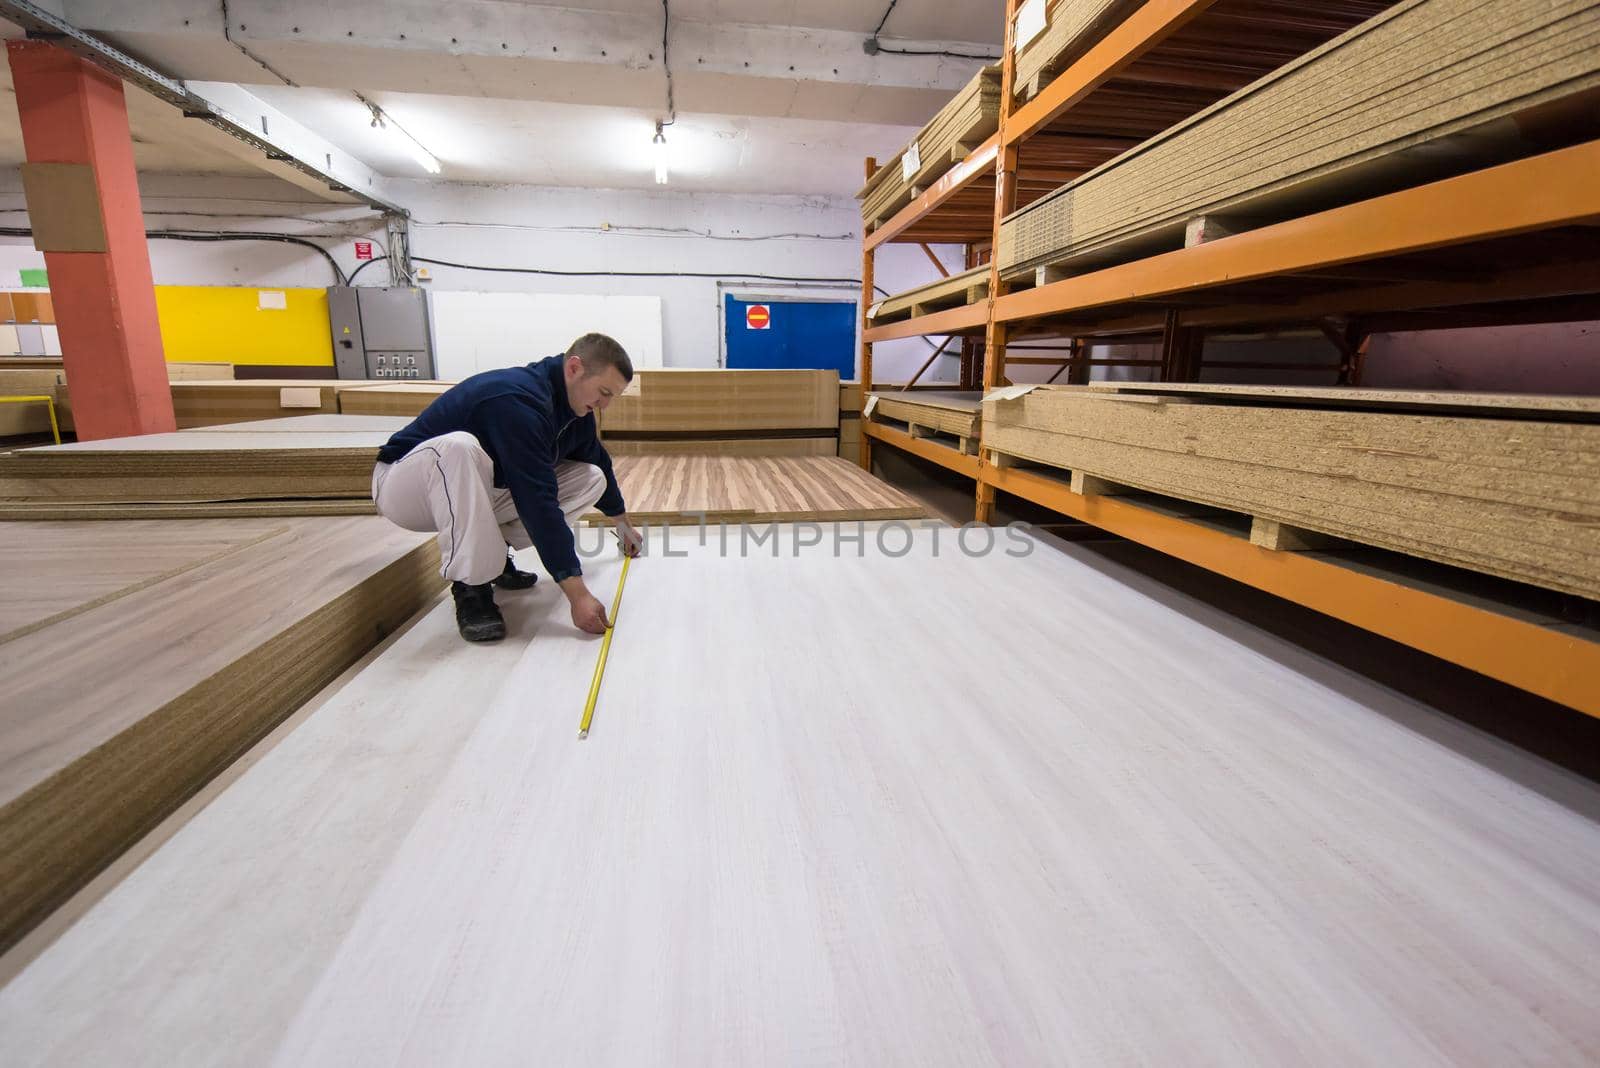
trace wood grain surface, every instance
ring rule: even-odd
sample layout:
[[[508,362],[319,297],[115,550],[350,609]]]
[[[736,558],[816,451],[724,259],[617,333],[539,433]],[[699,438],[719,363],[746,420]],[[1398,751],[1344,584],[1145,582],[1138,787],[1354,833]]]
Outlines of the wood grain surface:
[[[1594,1064],[1600,1043],[1600,790],[1208,608],[1071,549],[967,558],[949,528],[918,531],[906,556],[885,557],[868,526],[865,551],[731,555],[661,531],[631,572],[591,738],[574,738],[597,642],[576,633],[553,587],[505,597],[512,635],[502,646],[463,646],[443,605],[289,734],[0,989],[0,1051],[9,1065],[397,1064],[462,1065]],[[590,582],[606,600],[620,567],[611,555],[589,562]]]
[[[769,456],[754,457],[693,455],[685,456],[621,456],[614,462],[630,516],[647,523],[696,523],[703,512],[708,520],[829,521],[917,518],[927,515],[925,508],[902,491],[866,473],[857,466],[837,456]],[[586,517],[592,522],[603,521],[597,514]]]
[[[7,561],[8,592],[0,636],[0,946],[8,945],[218,770],[416,610],[440,588],[436,541],[372,517],[0,524],[0,547]]]

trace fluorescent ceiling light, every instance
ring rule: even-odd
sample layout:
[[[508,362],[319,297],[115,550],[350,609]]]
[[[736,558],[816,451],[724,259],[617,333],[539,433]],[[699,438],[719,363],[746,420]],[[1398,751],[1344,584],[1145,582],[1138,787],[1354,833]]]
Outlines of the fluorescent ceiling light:
[[[668,174],[667,145],[663,130],[663,123],[657,122],[655,130],[655,134],[652,141],[653,150],[655,183],[663,185],[668,183]]]

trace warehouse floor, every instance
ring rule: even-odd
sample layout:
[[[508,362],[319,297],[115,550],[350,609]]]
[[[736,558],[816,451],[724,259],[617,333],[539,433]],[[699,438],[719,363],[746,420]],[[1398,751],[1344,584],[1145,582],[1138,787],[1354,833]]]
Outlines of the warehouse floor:
[[[591,737],[575,739],[597,644],[573,631],[553,588],[505,596],[514,638],[496,647],[463,647],[442,604],[284,731],[133,870],[102,879],[80,917],[0,991],[0,1025],[16,1063],[627,1063],[1584,1062],[1599,1056],[1600,788],[1072,545],[1040,546],[1027,557],[966,558],[949,531],[920,530],[906,557],[885,556],[868,526],[864,558],[817,548],[725,555],[680,530],[633,567]],[[596,591],[610,591],[620,564],[609,558],[590,566]]]

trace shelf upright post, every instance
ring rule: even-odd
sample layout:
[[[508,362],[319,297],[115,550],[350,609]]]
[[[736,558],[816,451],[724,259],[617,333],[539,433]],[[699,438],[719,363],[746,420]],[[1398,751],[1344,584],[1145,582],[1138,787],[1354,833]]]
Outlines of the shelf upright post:
[[[1008,142],[1006,131],[1014,97],[1015,58],[1014,52],[1017,0],[1006,0],[999,122],[997,137],[999,145],[996,161],[994,214],[991,232],[988,309],[983,360],[983,389],[987,392],[1003,383],[1007,326],[995,319],[995,303],[1006,291],[999,274],[998,257],[998,238],[1002,220],[1015,209],[1019,146],[1017,142]],[[979,440],[979,477],[976,484],[975,521],[985,523],[992,522],[996,488],[981,476],[988,463],[988,451]]]
[[[859,364],[859,375],[863,406],[872,389],[872,344],[866,338],[867,314],[873,303],[875,281],[874,276],[874,249],[866,243],[867,231],[865,221],[863,226],[862,291],[860,307],[860,318],[862,334]],[[863,424],[860,436],[858,461],[862,469],[871,473],[871,437],[865,431],[866,416],[864,412],[859,421]],[[877,169],[876,157],[866,157],[865,162],[865,178],[870,181]]]

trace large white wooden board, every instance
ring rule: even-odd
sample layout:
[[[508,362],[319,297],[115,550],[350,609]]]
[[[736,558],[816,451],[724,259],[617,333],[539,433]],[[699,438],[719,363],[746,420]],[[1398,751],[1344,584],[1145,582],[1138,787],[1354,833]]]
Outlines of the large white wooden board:
[[[597,645],[573,630],[555,589],[503,595],[514,637],[500,647],[463,646],[444,605],[262,759],[0,992],[0,1059],[8,1064],[555,1065],[954,1064],[1587,1064],[1600,1057],[1600,790],[1176,595],[1163,604],[1077,550],[967,559],[950,529],[921,531],[905,557],[879,554],[869,525],[865,557],[768,543],[743,559],[680,529],[632,569],[591,738],[574,736]],[[620,567],[609,555],[586,564],[593,589],[608,601]]]

